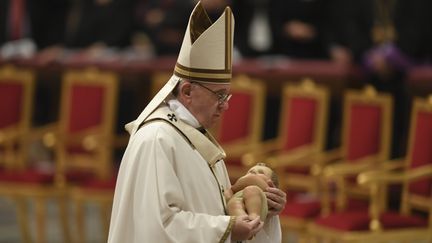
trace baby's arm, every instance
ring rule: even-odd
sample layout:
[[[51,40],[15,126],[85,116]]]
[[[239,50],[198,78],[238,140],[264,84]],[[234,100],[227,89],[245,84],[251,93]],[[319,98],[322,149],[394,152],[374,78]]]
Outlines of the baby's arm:
[[[248,186],[255,185],[259,187],[263,190],[265,190],[268,186],[268,185],[264,178],[263,179],[260,175],[252,174],[248,174],[238,179],[232,187],[230,188],[233,193],[237,192],[243,189]]]
[[[232,187],[230,188],[228,188],[224,190],[224,195],[227,202],[233,195],[235,193],[233,192]]]

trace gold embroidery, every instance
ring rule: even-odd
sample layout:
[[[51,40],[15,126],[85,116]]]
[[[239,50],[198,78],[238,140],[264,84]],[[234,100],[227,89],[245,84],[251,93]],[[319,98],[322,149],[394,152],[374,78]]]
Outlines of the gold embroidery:
[[[231,216],[230,219],[230,221],[228,226],[220,242],[225,242],[228,236],[231,232],[234,224],[236,220],[236,217],[235,216]]]

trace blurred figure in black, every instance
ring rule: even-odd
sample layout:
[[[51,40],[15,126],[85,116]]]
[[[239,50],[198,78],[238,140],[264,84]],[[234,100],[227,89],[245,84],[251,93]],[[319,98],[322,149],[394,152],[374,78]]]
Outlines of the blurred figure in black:
[[[66,47],[79,48],[87,47],[96,43],[101,43],[106,46],[125,47],[130,45],[134,28],[134,22],[133,13],[135,6],[135,0],[71,0],[72,6],[69,15],[67,30],[67,34]]]
[[[188,24],[189,15],[192,10],[194,5],[191,0],[142,0],[138,2],[135,12],[135,16],[137,25],[137,30],[143,38],[148,38],[148,40],[154,48],[155,54],[160,55],[177,55],[181,46],[184,34],[184,26]]]
[[[336,35],[341,24],[339,16],[343,10],[339,5],[339,1],[333,0],[272,0],[270,3],[270,12],[272,27],[274,48],[274,52],[294,58],[307,59],[318,59],[347,58],[341,56],[347,54],[337,51],[348,51],[339,45],[339,41]]]
[[[2,50],[2,54],[9,56],[18,55],[31,56],[38,50],[44,49],[64,42],[65,32],[66,18],[69,6],[69,0],[40,0],[36,1],[22,0],[2,0],[0,3],[0,46],[7,44]]]
[[[270,8],[271,0],[234,0],[232,3],[233,11],[236,17],[235,37],[234,43],[243,58],[256,57],[274,54],[272,49],[273,47],[272,30],[271,23]]]

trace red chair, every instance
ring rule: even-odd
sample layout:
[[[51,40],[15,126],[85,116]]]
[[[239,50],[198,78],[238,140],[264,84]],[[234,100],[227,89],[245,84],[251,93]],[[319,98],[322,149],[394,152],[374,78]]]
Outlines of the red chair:
[[[417,98],[413,102],[408,145],[408,153],[406,158],[401,160],[389,161],[372,171],[364,172],[358,176],[358,182],[363,185],[369,190],[371,198],[368,211],[348,211],[341,213],[333,213],[317,219],[309,227],[310,234],[314,236],[314,240],[321,239],[340,242],[366,242],[370,241],[389,242],[432,242],[432,156],[430,148],[432,144],[432,96],[427,99]],[[400,211],[396,212],[390,210],[385,206],[388,204],[386,195],[388,186],[394,184],[402,184]],[[404,170],[393,170],[400,167]]]
[[[27,147],[26,136],[30,130],[32,113],[32,103],[34,95],[34,74],[29,70],[17,68],[11,65],[0,67],[0,154],[0,166],[5,170],[20,170],[25,169],[28,150]]]
[[[325,147],[327,120],[328,113],[329,95],[328,90],[324,87],[316,85],[311,79],[306,79],[298,84],[288,84],[283,88],[280,115],[279,130],[276,138],[259,143],[255,145],[255,149],[244,155],[242,159],[244,164],[251,165],[257,162],[264,161],[274,168],[275,171],[280,174],[280,187],[286,190],[289,188],[296,188],[301,190],[316,191],[316,183],[310,180],[311,177],[307,175],[310,165],[303,162],[299,163],[300,160],[319,152],[323,152]],[[294,172],[289,176],[284,176],[288,172]]]
[[[106,239],[108,237],[109,221],[115,185],[117,171],[113,156],[113,152],[115,144],[115,133],[114,128],[117,108],[118,86],[118,76],[111,72],[91,69],[81,71],[73,70],[66,72],[63,77],[63,85],[61,102],[60,119],[56,130],[51,134],[46,134],[44,138],[54,138],[54,142],[49,142],[55,150],[57,169],[57,186],[67,188],[68,195],[75,207],[75,214],[78,242],[85,242],[86,237],[85,230],[85,219],[84,208],[87,203],[93,203],[100,207],[102,234]]]
[[[392,98],[389,94],[377,93],[372,87],[366,87],[363,91],[349,90],[345,92],[343,111],[342,138],[341,146],[335,150],[319,153],[315,153],[306,160],[302,159],[298,163],[309,164],[310,180],[315,185],[315,189],[310,193],[295,193],[288,201],[284,210],[281,215],[281,221],[284,228],[298,233],[300,238],[307,237],[307,224],[320,215],[328,213],[332,210],[342,211],[352,208],[366,208],[368,203],[363,200],[367,197],[367,192],[355,184],[354,176],[369,167],[375,166],[375,162],[381,162],[389,159],[392,112]],[[325,179],[329,171],[339,176],[331,183]],[[327,185],[337,188],[345,193],[332,194]],[[292,177],[292,174],[281,174],[286,177]]]
[[[55,162],[51,170],[27,170],[15,173],[13,177],[3,177],[8,180],[7,184],[1,183],[2,187],[12,189],[20,200],[18,205],[26,242],[30,239],[27,223],[31,221],[27,214],[27,210],[23,205],[23,200],[28,199],[35,203],[35,208],[37,232],[37,242],[46,242],[45,230],[46,222],[46,201],[53,198],[57,200],[60,211],[60,220],[63,230],[65,243],[71,241],[67,203],[70,197],[77,205],[77,227],[79,231],[80,242],[84,242],[84,223],[79,220],[83,218],[80,202],[94,201],[100,192],[105,196],[102,207],[103,210],[110,206],[113,196],[116,172],[114,166],[112,155],[114,140],[114,121],[116,110],[118,77],[112,73],[90,68],[82,71],[68,71],[63,75],[59,119],[57,123],[33,130],[29,135],[28,141],[41,139],[45,145],[53,150]],[[104,235],[108,235],[107,219],[110,214],[109,210],[103,212],[105,229]]]
[[[29,160],[29,147],[32,139],[31,116],[33,108],[32,104],[34,96],[34,73],[30,70],[9,66],[3,66],[0,71],[0,163],[3,167],[0,173],[0,195],[5,196],[12,199],[17,208],[18,220],[23,238],[23,242],[32,242],[32,238],[29,227],[29,210],[27,206],[27,196],[30,196],[35,207],[36,231],[36,242],[46,242],[45,229],[45,200],[49,195],[59,201],[60,213],[63,219],[66,217],[66,207],[63,192],[51,186],[54,180],[54,172],[45,170],[38,168],[36,164]],[[63,230],[65,242],[69,242],[68,225],[66,220],[62,220],[61,225]]]

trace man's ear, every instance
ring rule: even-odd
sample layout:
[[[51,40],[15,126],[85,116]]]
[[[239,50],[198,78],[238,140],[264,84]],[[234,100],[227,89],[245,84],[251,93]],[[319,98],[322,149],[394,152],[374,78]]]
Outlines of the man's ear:
[[[191,95],[191,90],[192,86],[189,82],[185,82],[181,84],[179,92],[181,94],[179,94],[182,98],[186,99],[190,99]]]

